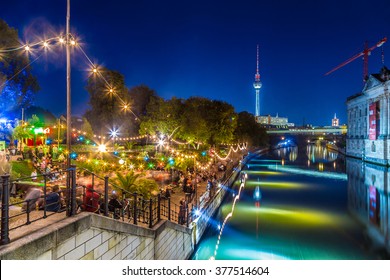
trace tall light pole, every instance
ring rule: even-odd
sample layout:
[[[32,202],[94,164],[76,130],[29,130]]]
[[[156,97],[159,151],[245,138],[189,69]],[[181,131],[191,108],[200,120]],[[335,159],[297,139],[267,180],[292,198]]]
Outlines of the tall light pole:
[[[71,161],[70,157],[71,149],[71,70],[70,49],[71,45],[70,24],[70,0],[67,0],[67,5],[66,28],[66,54],[67,76],[67,130],[67,152],[68,150],[67,159],[67,169],[71,168],[70,167]],[[67,187],[70,188],[70,172],[67,172]]]

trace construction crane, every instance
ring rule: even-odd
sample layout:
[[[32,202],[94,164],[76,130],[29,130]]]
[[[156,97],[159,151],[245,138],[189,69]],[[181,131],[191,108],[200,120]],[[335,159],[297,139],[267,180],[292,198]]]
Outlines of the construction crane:
[[[364,50],[345,61],[328,72],[323,75],[326,76],[339,69],[358,58],[362,56],[363,56],[363,81],[365,82],[368,77],[368,57],[375,48],[380,47],[388,40],[385,36],[383,39],[378,42],[373,46],[369,48],[367,43],[366,41]],[[382,55],[382,64],[383,62],[383,53]]]

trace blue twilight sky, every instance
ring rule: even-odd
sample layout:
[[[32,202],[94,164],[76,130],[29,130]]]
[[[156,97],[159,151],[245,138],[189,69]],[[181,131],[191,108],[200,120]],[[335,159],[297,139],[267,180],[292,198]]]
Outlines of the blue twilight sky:
[[[256,67],[256,45],[260,44],[261,104],[261,113],[288,117],[290,121],[300,125],[304,122],[316,125],[330,125],[333,116],[336,112],[342,124],[346,122],[346,98],[360,91],[363,85],[362,81],[363,61],[358,59],[327,77],[323,74],[363,49],[365,40],[371,46],[386,36],[390,36],[390,0],[295,0],[262,1],[258,0],[199,0],[195,1],[175,0],[101,1],[71,0],[71,32],[79,38],[84,49],[95,63],[124,73],[128,87],[145,83],[164,98],[199,96],[226,101],[234,106],[237,112],[246,111],[255,113],[255,96],[253,84]],[[9,25],[18,29],[22,41],[33,42],[44,36],[49,37],[65,30],[66,0],[20,0],[3,2],[1,6],[0,15]],[[66,112],[66,83],[64,51],[57,50],[41,56],[33,65],[34,72],[38,77],[41,87],[36,100],[37,104],[57,114]],[[82,114],[87,107],[88,93],[84,90],[88,65],[81,55],[76,53],[73,57],[72,80],[72,110],[74,114]],[[369,61],[369,73],[376,73],[382,68],[381,57],[382,48],[373,51]],[[390,60],[390,41],[384,45],[385,63]]]

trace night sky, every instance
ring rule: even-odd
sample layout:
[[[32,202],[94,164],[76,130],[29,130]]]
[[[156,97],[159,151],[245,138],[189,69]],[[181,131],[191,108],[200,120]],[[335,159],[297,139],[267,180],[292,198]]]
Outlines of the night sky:
[[[261,104],[261,113],[288,117],[290,121],[300,125],[304,122],[316,125],[330,125],[333,116],[336,112],[342,123],[346,123],[346,98],[360,91],[362,87],[363,60],[358,59],[329,76],[323,77],[326,72],[362,50],[366,40],[370,47],[386,36],[390,36],[390,0],[291,1],[287,0],[263,1],[259,0],[221,1],[203,0],[191,1],[175,0],[101,1],[71,0],[71,32],[78,37],[84,49],[95,63],[124,73],[128,87],[144,84],[155,90],[163,98],[199,96],[226,101],[234,106],[237,112],[244,111],[255,113],[254,75],[256,70],[256,45],[260,44]],[[0,15],[10,26],[18,29],[21,40],[31,42],[65,31],[66,0],[45,1],[41,0],[19,1],[5,1],[1,4]],[[64,52],[57,49],[55,53],[46,53],[33,64],[33,70],[39,81],[41,88],[35,103],[58,115],[66,112],[66,68]],[[72,114],[82,114],[87,107],[88,95],[84,88],[88,73],[88,64],[80,53],[75,53],[72,64]],[[373,51],[369,59],[369,73],[377,73],[382,66],[381,57],[381,48]],[[390,42],[384,45],[385,65],[390,66]]]

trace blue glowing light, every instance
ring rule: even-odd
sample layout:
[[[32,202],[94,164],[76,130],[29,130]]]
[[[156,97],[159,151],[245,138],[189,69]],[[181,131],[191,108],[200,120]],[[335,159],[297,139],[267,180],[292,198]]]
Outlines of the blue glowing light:
[[[200,215],[201,217],[201,211],[199,209],[195,209],[195,210],[194,214],[199,217]]]
[[[73,152],[70,154],[70,158],[72,159],[76,159],[78,157],[77,153]]]
[[[144,158],[145,161],[148,161],[149,159],[148,155],[147,157],[146,155]]]
[[[254,200],[259,201],[260,201],[262,197],[261,193],[260,188],[259,186],[256,186],[253,196]]]

